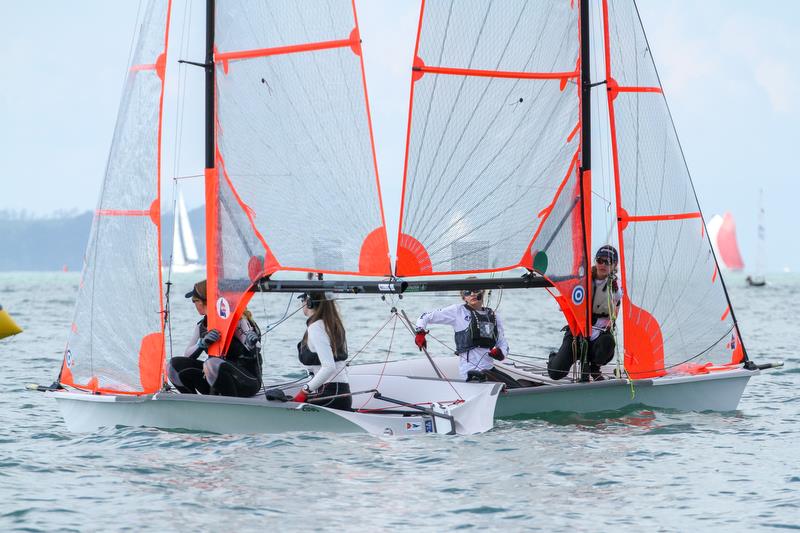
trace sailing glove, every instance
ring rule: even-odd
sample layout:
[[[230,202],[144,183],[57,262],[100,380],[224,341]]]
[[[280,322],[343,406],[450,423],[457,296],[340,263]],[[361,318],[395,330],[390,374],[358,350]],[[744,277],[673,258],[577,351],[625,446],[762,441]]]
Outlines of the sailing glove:
[[[305,390],[301,389],[295,396],[292,401],[300,403],[305,403],[307,399],[307,394]]]
[[[500,348],[496,347],[494,347],[489,351],[489,355],[493,358],[499,361],[505,360],[505,356]]]
[[[244,339],[244,344],[247,349],[251,349],[255,348],[257,344],[260,339],[260,337],[258,333],[255,329],[251,329],[245,334]]]
[[[221,336],[219,331],[215,329],[210,329],[198,342],[198,347],[203,349],[207,349],[210,345],[220,340]]]
[[[415,336],[415,343],[420,351],[427,348],[427,344],[426,339],[427,331],[422,329],[418,329]]]

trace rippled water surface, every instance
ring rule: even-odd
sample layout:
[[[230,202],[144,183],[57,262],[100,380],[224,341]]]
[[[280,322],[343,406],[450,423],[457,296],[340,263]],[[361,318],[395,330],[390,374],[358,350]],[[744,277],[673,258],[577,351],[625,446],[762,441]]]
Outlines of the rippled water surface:
[[[23,388],[30,382],[49,384],[55,377],[72,315],[78,274],[4,273],[0,275],[0,302],[26,331],[21,335],[0,341],[3,370],[0,374],[0,530],[48,531],[145,530],[384,530],[395,529],[436,530],[464,528],[519,530],[742,530],[756,528],[800,528],[800,416],[798,355],[800,276],[775,276],[765,289],[746,288],[741,278],[727,280],[749,354],[757,362],[785,360],[785,368],[766,372],[750,381],[737,411],[728,413],[687,413],[638,409],[592,416],[562,414],[526,420],[502,421],[489,433],[467,437],[382,438],[366,435],[297,434],[232,436],[132,428],[107,429],[94,434],[69,434],[52,400]],[[505,292],[499,305],[513,352],[542,356],[558,343],[562,319],[546,293],[530,291]],[[373,297],[341,300],[351,349],[360,347],[389,319],[392,304],[414,316],[427,307],[450,303],[452,296],[416,296],[385,302]],[[305,328],[298,313],[267,335],[266,376],[299,377],[293,346]],[[418,355],[409,334],[390,321],[359,358],[368,361]],[[181,295],[191,287],[191,277],[177,277],[173,313],[174,348],[180,352],[197,316]],[[290,296],[255,297],[250,307],[261,325],[281,318]],[[433,331],[449,340],[447,328]]]

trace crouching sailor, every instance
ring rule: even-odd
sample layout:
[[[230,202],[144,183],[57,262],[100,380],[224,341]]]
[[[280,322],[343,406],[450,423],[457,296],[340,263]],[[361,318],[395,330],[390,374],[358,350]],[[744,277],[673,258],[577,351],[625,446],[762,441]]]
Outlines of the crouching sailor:
[[[169,363],[168,374],[171,383],[182,393],[214,394],[227,396],[246,397],[255,395],[261,387],[262,361],[260,340],[261,336],[260,330],[249,311],[245,310],[237,326],[225,357],[208,357],[204,362],[198,358],[214,343],[220,340],[221,334],[215,329],[207,330],[207,319],[206,280],[195,284],[191,292],[187,293],[186,297],[191,299],[202,318],[195,327],[192,337],[184,355],[171,358]]]
[[[459,371],[461,378],[467,381],[484,381],[488,380],[506,383],[510,386],[519,386],[514,380],[494,368],[494,360],[502,361],[508,352],[508,345],[504,336],[504,331],[501,318],[495,311],[487,307],[483,307],[484,290],[465,290],[461,292],[462,303],[424,313],[417,319],[415,342],[419,349],[427,348],[427,329],[430,324],[442,324],[452,326],[455,332],[456,353],[459,357]]]
[[[609,363],[613,357],[616,345],[612,329],[620,306],[622,295],[616,276],[618,261],[618,252],[612,245],[605,245],[598,249],[595,256],[595,264],[592,268],[593,291],[592,296],[592,330],[588,344],[587,363],[588,368],[581,369],[581,381],[589,381],[589,376],[596,382],[604,379],[600,367]],[[547,370],[551,378],[557,380],[566,376],[574,362],[580,358],[571,332],[567,328],[559,352],[551,352]]]
[[[351,410],[352,404],[346,366],[347,354],[345,330],[335,302],[327,297],[324,292],[315,292],[310,294],[306,293],[300,296],[303,303],[303,312],[307,319],[307,329],[302,339],[298,344],[298,358],[313,378],[304,385],[294,398],[296,402],[305,402],[335,409]]]

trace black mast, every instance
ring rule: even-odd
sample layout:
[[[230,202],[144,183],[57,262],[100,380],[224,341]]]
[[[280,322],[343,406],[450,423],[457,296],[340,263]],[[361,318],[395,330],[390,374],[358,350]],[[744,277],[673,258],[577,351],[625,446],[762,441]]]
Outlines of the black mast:
[[[591,284],[590,265],[590,259],[591,251],[588,245],[590,235],[586,235],[586,218],[592,214],[586,212],[588,199],[584,195],[584,177],[590,177],[591,163],[591,80],[590,34],[589,0],[580,0],[580,42],[581,46],[580,55],[581,73],[580,77],[581,83],[581,164],[579,180],[580,184],[581,206],[581,223],[584,236],[584,266],[586,274],[585,299],[589,297]],[[586,311],[585,324],[588,337],[591,325],[591,302],[586,302]]]
[[[214,28],[215,0],[206,0],[206,44],[205,69],[205,168],[212,169],[215,165],[215,147],[214,108],[215,86],[214,51]]]

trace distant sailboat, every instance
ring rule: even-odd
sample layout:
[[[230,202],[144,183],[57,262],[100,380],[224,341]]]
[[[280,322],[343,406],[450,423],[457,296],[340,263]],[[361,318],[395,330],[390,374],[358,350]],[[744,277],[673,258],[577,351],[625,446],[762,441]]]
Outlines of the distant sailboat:
[[[736,236],[736,228],[732,213],[726,212],[724,216],[714,215],[708,223],[707,227],[715,254],[719,262],[727,269],[733,271],[740,271],[744,269],[744,264],[740,253]]]
[[[175,220],[173,230],[172,270],[179,273],[197,272],[205,269],[205,265],[200,263],[193,233],[189,220],[187,211],[182,193],[179,189],[177,195]]]
[[[763,190],[759,190],[759,207],[757,233],[757,254],[755,262],[755,269],[754,273],[746,278],[748,285],[758,287],[766,285],[765,274],[766,247],[765,238],[765,213],[763,205]]]

